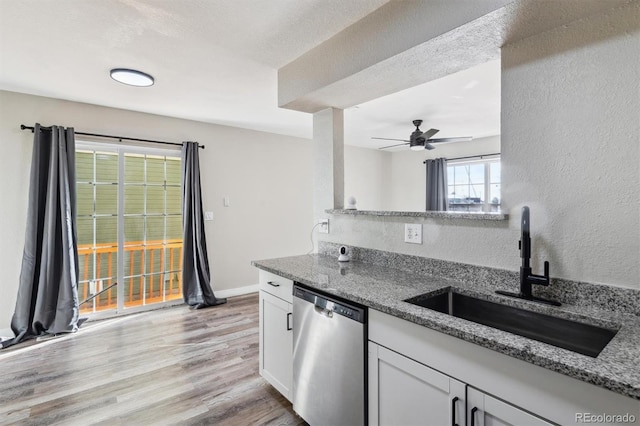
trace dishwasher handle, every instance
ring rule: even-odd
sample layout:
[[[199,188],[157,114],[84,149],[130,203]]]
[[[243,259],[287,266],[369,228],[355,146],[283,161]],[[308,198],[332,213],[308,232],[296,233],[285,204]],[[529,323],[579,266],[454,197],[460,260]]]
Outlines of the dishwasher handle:
[[[332,310],[325,308],[320,307],[322,306],[314,305],[314,308],[316,312],[329,318],[332,318],[333,316],[333,310]]]
[[[326,311],[331,311],[331,312],[335,310],[335,303],[332,301],[321,297],[316,295],[314,300],[313,303],[316,309],[318,309]]]

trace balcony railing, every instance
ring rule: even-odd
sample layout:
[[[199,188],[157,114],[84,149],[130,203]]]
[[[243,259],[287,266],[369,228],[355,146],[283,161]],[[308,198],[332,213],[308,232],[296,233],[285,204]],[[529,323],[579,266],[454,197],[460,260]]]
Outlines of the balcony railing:
[[[80,266],[80,278],[78,288],[78,296],[81,303],[104,289],[109,289],[80,306],[80,312],[85,313],[117,309],[117,287],[124,284],[124,307],[131,307],[163,302],[182,298],[182,239],[163,240],[126,242],[123,248],[128,259],[128,267],[125,271],[124,283],[118,283],[118,286],[108,287],[116,282],[117,266],[117,243],[103,243],[96,245],[90,244],[78,245],[78,254]]]

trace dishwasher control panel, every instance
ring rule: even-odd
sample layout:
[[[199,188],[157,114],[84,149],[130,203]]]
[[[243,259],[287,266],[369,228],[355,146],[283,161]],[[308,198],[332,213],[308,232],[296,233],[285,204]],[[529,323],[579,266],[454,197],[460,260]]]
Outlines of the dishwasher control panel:
[[[349,318],[359,320],[359,315],[358,317],[359,312],[350,308],[338,304],[334,304],[334,307],[333,312],[335,313]]]
[[[294,297],[297,297],[315,305],[317,308],[363,323],[366,321],[365,316],[365,308],[332,299],[331,296],[324,295],[305,288],[295,285],[293,293]]]

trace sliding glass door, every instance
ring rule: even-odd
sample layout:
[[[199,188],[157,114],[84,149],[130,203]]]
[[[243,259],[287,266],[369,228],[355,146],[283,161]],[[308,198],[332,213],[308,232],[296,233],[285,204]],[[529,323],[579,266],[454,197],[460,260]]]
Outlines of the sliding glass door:
[[[182,299],[181,278],[182,244],[181,187],[180,151],[134,148],[111,147],[101,144],[88,144],[79,142],[76,155],[78,207],[79,296],[82,312],[122,311]]]
[[[115,309],[117,302],[118,260],[118,223],[119,159],[118,152],[77,150],[76,155],[77,222],[79,269],[79,282],[78,293],[81,304],[81,312],[92,312],[98,310]]]

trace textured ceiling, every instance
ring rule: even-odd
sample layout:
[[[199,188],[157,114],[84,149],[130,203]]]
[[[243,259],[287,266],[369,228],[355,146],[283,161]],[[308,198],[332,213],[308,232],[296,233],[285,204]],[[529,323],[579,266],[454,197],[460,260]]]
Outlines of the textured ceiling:
[[[310,138],[312,134],[312,120],[310,114],[277,108],[277,71],[385,4],[387,0],[66,0],[0,0],[0,89],[245,128]],[[434,127],[440,129],[439,137],[470,135],[476,137],[499,134],[500,95],[498,62],[493,62],[358,105],[345,111],[345,139],[348,144],[375,147],[370,136],[405,138],[412,130],[411,119],[424,119],[423,129]],[[518,0],[505,9],[497,27],[498,41],[508,42],[630,0]],[[156,84],[148,88],[127,87],[111,80],[107,71],[117,67],[135,68],[154,75]],[[383,78],[375,81],[381,93],[392,93],[409,86],[396,79]],[[431,68],[438,55],[421,55]],[[412,72],[421,73],[418,65]]]
[[[382,5],[388,0],[189,0],[173,1],[151,0],[26,0],[22,1],[0,0],[0,89],[170,116],[299,136],[311,137],[311,117],[307,114],[277,108],[277,69],[324,41]],[[110,80],[108,70],[116,67],[136,68],[153,75],[157,81],[151,88],[130,88]]]
[[[410,134],[415,128],[411,122],[415,119],[423,119],[422,132],[432,127],[440,130],[433,138],[468,136],[478,138],[500,134],[501,79],[500,60],[494,60],[430,82],[361,104],[345,110],[345,142],[351,145],[372,148],[383,147],[403,142],[373,140],[372,137],[400,139],[408,139]],[[389,149],[390,152],[409,149],[405,146]]]

